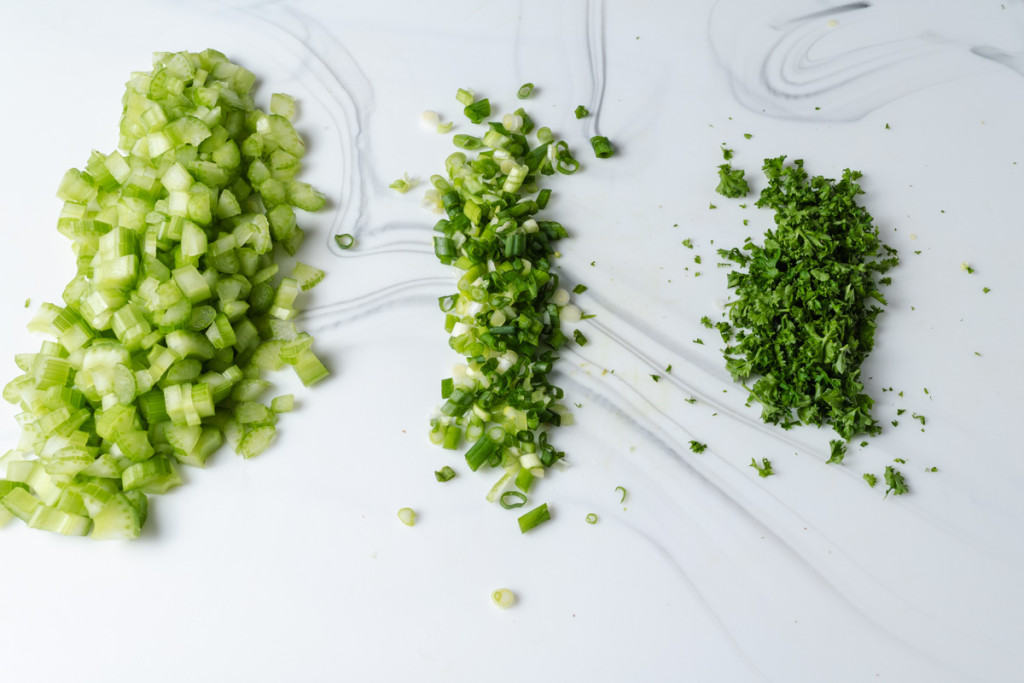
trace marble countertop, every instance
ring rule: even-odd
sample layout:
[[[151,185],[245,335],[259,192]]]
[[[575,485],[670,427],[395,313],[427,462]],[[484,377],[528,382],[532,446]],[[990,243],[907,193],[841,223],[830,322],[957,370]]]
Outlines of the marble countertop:
[[[278,442],[260,458],[243,462],[225,449],[173,493],[156,499],[146,534],[129,545],[60,538],[12,524],[2,532],[0,647],[5,679],[115,681],[928,681],[1021,681],[1024,592],[1024,457],[1020,440],[1024,279],[1015,275],[1024,239],[1019,197],[1024,186],[1024,7],[1022,0],[825,2],[820,0],[648,2],[130,2],[5,3],[0,8],[0,53],[5,57],[4,160],[0,165],[0,309],[9,322],[0,360],[35,347],[23,301],[57,300],[75,265],[66,241],[54,228],[60,206],[53,192],[65,169],[83,164],[91,149],[114,149],[123,82],[158,50],[217,48],[259,75],[258,102],[281,90],[296,95],[309,152],[305,178],[329,195],[330,209],[308,218],[300,259],[328,271],[301,318],[334,373],[282,421]],[[441,487],[431,473],[456,457],[429,444],[426,425],[452,362],[435,298],[452,290],[455,276],[431,254],[431,214],[419,205],[424,185],[403,196],[386,187],[404,172],[422,179],[440,170],[451,142],[420,127],[419,112],[430,108],[466,127],[453,93],[464,86],[491,98],[500,114],[516,108],[515,91],[526,80],[538,84],[528,110],[577,148],[583,172],[554,179],[551,211],[570,230],[558,267],[566,280],[588,285],[578,304],[597,316],[580,324],[591,343],[564,353],[559,377],[577,421],[556,434],[568,464],[541,483],[554,521],[522,537],[511,513],[483,500],[494,475],[468,472]],[[700,316],[718,313],[729,292],[713,253],[769,228],[772,215],[714,195],[723,142],[759,188],[761,159],[784,154],[831,178],[848,167],[863,170],[864,202],[902,258],[864,375],[884,432],[837,465],[825,465],[830,431],[766,427],[729,376]],[[860,478],[902,457],[912,494],[886,497]],[[592,159],[586,140],[597,132],[613,139],[619,153],[607,161]],[[513,610],[496,610],[488,593],[505,585],[520,596]],[[888,426],[899,408],[927,415],[927,425]],[[13,408],[4,404],[0,430],[5,444],[18,438]],[[330,240],[336,231],[355,234],[359,247],[342,253]],[[770,457],[777,475],[762,480],[747,463]],[[417,509],[421,521],[410,530],[394,514],[403,505]],[[709,444],[704,454],[689,451],[691,438]],[[575,120],[578,103],[593,116]]]

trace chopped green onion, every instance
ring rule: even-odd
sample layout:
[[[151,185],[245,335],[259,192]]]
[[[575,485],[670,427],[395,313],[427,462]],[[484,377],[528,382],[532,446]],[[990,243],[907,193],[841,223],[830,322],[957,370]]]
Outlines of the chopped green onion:
[[[514,606],[517,600],[515,595],[510,589],[502,588],[493,591],[491,595],[492,600],[497,607],[504,609]]]
[[[596,157],[602,159],[610,157],[615,153],[607,137],[603,136],[593,136],[590,141]]]
[[[445,482],[449,481],[455,477],[456,473],[454,469],[446,465],[440,470],[434,472],[435,477],[438,482]]]
[[[335,235],[334,238],[336,243],[339,248],[346,250],[353,247],[355,243],[355,238],[349,233]]]
[[[585,518],[586,523],[592,525],[596,524],[598,521],[598,515],[594,513],[588,513]]]
[[[473,92],[459,88],[456,94],[456,100],[465,106],[472,104],[475,98]]]
[[[411,189],[416,185],[415,181],[409,178],[407,174],[403,174],[402,178],[397,179],[390,184],[389,187],[403,194],[407,193]]]
[[[417,517],[416,513],[412,508],[404,507],[399,509],[397,514],[400,521],[407,526],[411,527],[415,525]]]
[[[624,503],[627,495],[627,490],[621,486],[615,487],[615,491],[620,492],[620,504]]]
[[[517,99],[525,99],[530,97],[533,92],[535,87],[533,83],[528,82],[521,85],[517,91]]]
[[[518,518],[518,522],[521,533],[525,533],[550,519],[550,514],[548,509],[547,502],[522,515]]]
[[[464,109],[465,115],[474,123],[480,123],[491,114],[491,109],[489,100],[485,98],[467,105]]]
[[[499,500],[501,507],[505,509],[512,509],[522,507],[526,504],[527,498],[524,494],[518,491],[507,491],[502,493]]]

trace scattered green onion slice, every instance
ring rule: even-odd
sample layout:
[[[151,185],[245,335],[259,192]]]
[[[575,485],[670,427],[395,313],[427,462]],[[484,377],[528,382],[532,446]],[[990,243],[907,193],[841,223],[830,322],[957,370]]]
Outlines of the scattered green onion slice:
[[[353,235],[347,233],[343,234],[340,234],[333,236],[338,247],[346,250],[353,247],[355,243],[355,239]]]
[[[397,515],[400,521],[407,526],[411,527],[415,525],[417,518],[417,514],[412,508],[404,507],[398,510]]]
[[[627,490],[621,486],[615,487],[615,491],[620,492],[620,504],[624,503],[627,495]]]
[[[409,178],[408,174],[403,174],[402,178],[397,179],[390,184],[389,188],[393,189],[402,194],[406,193],[416,185],[416,182]]]
[[[525,99],[530,97],[533,92],[535,87],[533,83],[528,82],[520,86],[517,92],[517,99]]]
[[[446,465],[440,470],[434,472],[435,477],[438,482],[445,482],[449,481],[455,477],[456,473],[454,469]]]
[[[504,609],[511,607],[516,603],[517,599],[515,593],[506,588],[501,588],[493,591],[491,595],[492,600],[497,607]]]
[[[614,153],[614,150],[608,138],[604,136],[593,136],[590,141],[596,157],[602,159],[611,157]]]
[[[505,509],[512,509],[522,507],[526,504],[527,498],[524,494],[518,491],[505,491],[501,496],[499,500],[501,507]]]
[[[598,515],[594,513],[588,513],[585,518],[586,523],[592,525],[596,524],[598,521]]]
[[[521,533],[524,533],[551,519],[550,513],[546,502],[519,517],[518,522]]]

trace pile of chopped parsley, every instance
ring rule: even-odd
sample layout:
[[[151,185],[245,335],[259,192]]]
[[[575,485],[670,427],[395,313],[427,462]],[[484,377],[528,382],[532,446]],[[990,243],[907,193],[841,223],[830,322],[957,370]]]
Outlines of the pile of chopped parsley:
[[[768,182],[755,205],[775,211],[775,229],[766,231],[761,245],[748,238],[741,247],[718,252],[737,266],[728,276],[728,286],[735,291],[735,299],[727,303],[729,324],[718,327],[726,344],[723,353],[732,378],[748,387],[750,399],[762,405],[762,420],[788,428],[798,424],[829,425],[847,442],[859,434],[876,434],[882,430],[871,414],[873,399],[864,392],[860,366],[873,348],[877,318],[886,302],[880,287],[891,282],[884,274],[899,262],[896,250],[882,243],[871,215],[858,203],[860,172],[845,169],[839,182],[820,176],[810,176],[799,159],[787,165],[784,156],[764,160],[763,170]],[[832,461],[840,460],[834,445]]]

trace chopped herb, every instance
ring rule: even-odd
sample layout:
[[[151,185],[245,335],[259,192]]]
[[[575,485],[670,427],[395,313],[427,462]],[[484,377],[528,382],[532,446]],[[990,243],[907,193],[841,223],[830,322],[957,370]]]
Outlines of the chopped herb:
[[[709,203],[709,210],[713,210],[717,209],[717,206],[713,203]]]
[[[981,357],[982,353],[981,355],[980,352],[975,351],[974,354],[975,356],[980,357]]]
[[[573,331],[573,336],[576,343],[580,346],[584,346],[589,342],[585,336],[580,330],[577,329]]]
[[[970,265],[966,262],[961,263],[961,269],[966,271],[969,274],[973,274],[976,270]]]
[[[718,167],[720,181],[716,189],[719,194],[731,198],[735,198],[746,196],[749,192],[749,187],[744,177],[744,171],[741,169],[733,169],[730,164],[723,164]]]
[[[706,315],[701,317],[700,321],[703,326],[711,330],[714,324],[710,317]]]
[[[581,119],[585,117],[589,116],[590,113],[588,109],[582,105],[578,105],[574,110],[574,114],[576,119]]]
[[[932,467],[926,469],[927,472],[938,472],[938,468],[936,466],[932,466]]]
[[[885,123],[884,129],[885,128],[886,130],[890,130],[891,128],[889,123]]]
[[[900,408],[898,409],[897,410],[897,414],[898,416],[904,414],[906,411],[906,409]]]
[[[902,495],[908,493],[909,489],[906,484],[903,475],[897,470],[891,466],[886,466],[884,474],[884,478],[886,485],[886,496],[891,492],[895,495]]]
[[[918,420],[922,426],[926,425],[926,418],[924,415],[920,415],[915,413],[912,413],[912,418]]]
[[[891,423],[893,427],[898,427],[899,423],[897,420],[892,420]]]
[[[732,327],[728,322],[724,321],[720,321],[714,325],[718,330],[724,342],[728,343],[732,336]]]
[[[700,338],[695,338],[692,343],[704,345],[704,341]]]
[[[685,398],[684,401],[692,405],[696,404],[697,400],[696,398],[691,396],[692,397]]]
[[[694,261],[697,265],[702,263],[702,259],[700,255],[699,254],[694,256]]]
[[[732,159],[734,155],[733,150],[725,147],[723,142],[722,149],[722,155],[724,160],[728,161]]]
[[[705,443],[702,443],[695,440],[689,440],[689,446],[690,450],[695,453],[702,453],[706,450],[707,446]]]
[[[748,133],[744,133],[743,136],[744,138],[748,140],[752,138],[753,137],[752,134]]]
[[[869,442],[865,440],[866,441],[861,441],[859,445],[863,448],[868,446],[868,444]]]
[[[846,453],[847,447],[846,442],[839,440],[830,440],[830,456],[827,461],[827,463],[842,463]]]
[[[682,241],[682,245],[690,249],[694,249],[693,244],[691,238],[687,238],[683,240]]]
[[[915,255],[919,255],[923,252],[920,250],[915,250],[914,253]]]
[[[667,373],[671,373],[672,369],[672,365],[670,364],[666,366],[665,371]]]
[[[578,284],[572,289],[573,293],[577,294],[581,294],[587,291],[588,287],[582,284]]]
[[[902,458],[896,457],[898,458],[894,458],[894,462],[902,464],[906,464],[906,460]]]
[[[651,374],[650,376],[654,382],[659,382],[661,378],[659,375],[655,374]]]
[[[923,387],[923,392],[927,395],[931,394],[930,393],[927,387]]]
[[[862,476],[865,481],[867,482],[870,487],[874,488],[877,483],[877,476],[873,474],[869,473],[864,473]]]
[[[983,293],[988,293],[992,290],[988,287],[983,287]]]
[[[758,465],[757,460],[752,458],[750,466],[757,470],[758,475],[763,478],[774,474],[771,463],[768,458],[762,458],[762,464]]]
[[[24,308],[28,309],[31,305],[31,298],[27,298],[24,303]]]
[[[879,241],[878,230],[868,212],[856,203],[861,173],[847,169],[838,183],[820,176],[810,177],[799,160],[787,166],[783,157],[765,160],[763,170],[768,180],[756,206],[775,210],[775,229],[766,232],[761,246],[748,239],[741,249],[719,250],[718,254],[740,266],[729,274],[728,284],[738,295],[729,308],[730,321],[737,330],[736,341],[723,350],[727,368],[737,383],[754,379],[749,396],[762,405],[762,420],[788,428],[798,424],[831,425],[844,440],[861,433],[876,434],[881,430],[869,411],[873,401],[865,394],[859,367],[874,345],[875,320],[886,300],[875,285],[875,278],[899,263],[895,251]]]

